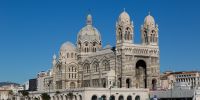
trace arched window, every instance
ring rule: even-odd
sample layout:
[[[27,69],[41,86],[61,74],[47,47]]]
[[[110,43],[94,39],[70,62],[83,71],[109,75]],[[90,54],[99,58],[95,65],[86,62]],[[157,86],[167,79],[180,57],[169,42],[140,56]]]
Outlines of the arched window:
[[[85,63],[84,66],[85,73],[89,73],[90,67],[88,66],[91,66],[87,63]]]
[[[150,42],[153,42],[153,35],[151,34],[150,38]]]
[[[79,42],[79,47],[81,47],[81,42]]]
[[[94,62],[93,65],[94,72],[98,72],[99,70],[99,66],[98,62]]]
[[[90,71],[90,67],[88,65],[87,67],[87,73],[91,72]]]
[[[104,95],[101,96],[102,99],[100,100],[106,100],[106,96]]]
[[[127,31],[125,31],[125,32],[124,39],[127,40],[128,38],[127,39],[128,35]]]
[[[107,71],[111,70],[110,69],[110,66],[109,61],[105,60],[102,62],[103,68]]]
[[[91,99],[92,100],[98,100],[96,95],[93,95]]]
[[[119,38],[117,39],[122,40],[122,32],[121,28],[118,29],[119,37]]]
[[[127,98],[127,100],[132,100],[132,96],[129,95]]]
[[[76,78],[77,70],[76,66],[73,65],[69,67],[68,70],[69,70],[68,74],[69,78]]]
[[[153,34],[153,38],[152,36],[153,40],[153,42],[156,42],[155,38],[155,34]]]
[[[73,53],[71,53],[71,58],[73,58]]]
[[[131,84],[131,83],[130,79],[126,79],[126,88],[130,88]]]
[[[135,100],[140,100],[140,96],[138,94],[135,98]]]
[[[69,58],[69,53],[67,53],[67,58]]]
[[[115,100],[115,96],[113,95],[109,97],[111,98],[108,100]]]
[[[75,58],[78,58],[76,56],[78,55],[75,53]]]
[[[127,27],[125,33],[125,39],[127,40],[131,40],[130,31],[131,31],[129,27]]]
[[[75,88],[75,83],[73,82],[70,83],[70,88]]]
[[[124,100],[124,98],[121,94],[118,99],[119,100]]]

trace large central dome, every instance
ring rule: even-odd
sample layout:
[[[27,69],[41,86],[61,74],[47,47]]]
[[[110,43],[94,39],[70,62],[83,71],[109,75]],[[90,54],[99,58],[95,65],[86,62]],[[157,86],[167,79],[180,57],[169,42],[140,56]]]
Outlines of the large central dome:
[[[78,34],[78,41],[81,42],[86,42],[84,41],[93,42],[100,42],[101,40],[100,32],[94,27],[92,25],[92,16],[89,14],[87,17],[86,23],[88,24],[80,30]]]
[[[92,21],[92,16],[89,14],[86,19],[86,26],[84,27],[79,31],[77,39],[77,43],[78,51],[86,53],[95,52],[101,48],[101,38],[100,33],[94,26],[93,28]]]

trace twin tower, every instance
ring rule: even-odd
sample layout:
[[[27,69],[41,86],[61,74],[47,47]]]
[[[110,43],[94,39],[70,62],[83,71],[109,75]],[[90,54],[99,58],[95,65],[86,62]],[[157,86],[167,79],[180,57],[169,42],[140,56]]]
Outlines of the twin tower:
[[[86,26],[81,29],[78,34],[77,41],[77,46],[79,51],[85,53],[91,52],[95,52],[100,49],[102,48],[101,39],[101,35],[99,31],[92,25],[92,17],[89,13],[88,17],[87,15]],[[131,45],[134,41],[134,28],[133,21],[131,21],[131,19],[129,15],[126,11],[123,11],[120,15],[117,22],[116,23],[116,45],[122,44],[124,43],[126,44],[131,43]],[[158,45],[158,26],[155,22],[154,17],[149,14],[145,17],[144,22],[144,23],[141,27],[141,39],[142,45]]]
[[[126,11],[125,11],[121,13],[118,20],[116,24],[116,33],[117,39],[116,43],[118,44],[123,43],[133,43],[134,35],[134,28],[133,21],[131,21],[130,17]],[[150,14],[150,12],[148,16],[147,15],[144,21],[144,25],[141,26],[141,34],[142,32],[141,36],[142,44],[147,45],[158,45],[158,24],[157,26],[154,19]]]

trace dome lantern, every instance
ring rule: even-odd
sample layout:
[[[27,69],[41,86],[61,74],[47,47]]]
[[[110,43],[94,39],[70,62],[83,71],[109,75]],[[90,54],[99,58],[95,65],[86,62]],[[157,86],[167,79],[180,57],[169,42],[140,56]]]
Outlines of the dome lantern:
[[[88,14],[86,21],[87,26],[88,25],[92,25],[92,18],[91,14]]]

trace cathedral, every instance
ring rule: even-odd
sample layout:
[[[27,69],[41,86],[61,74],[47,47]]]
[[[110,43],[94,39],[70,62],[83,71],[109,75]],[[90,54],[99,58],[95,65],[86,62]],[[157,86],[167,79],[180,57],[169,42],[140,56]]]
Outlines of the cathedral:
[[[81,88],[82,87],[105,88],[115,87],[120,88],[145,88],[154,89],[159,88],[159,78],[160,68],[159,63],[158,26],[155,22],[154,18],[149,14],[145,17],[143,26],[141,24],[141,44],[134,44],[134,25],[129,15],[125,10],[119,16],[116,22],[116,45],[112,46],[108,45],[103,48],[102,45],[101,35],[99,30],[93,26],[93,21],[91,13],[86,18],[86,25],[78,32],[77,37],[76,45],[70,42],[66,42],[61,45],[60,50],[58,57],[57,58],[55,54],[53,57],[52,78],[53,89]]]
[[[93,26],[93,21],[91,13],[86,18],[86,25],[78,32],[77,37],[76,45],[68,41],[62,44],[58,55],[53,55],[52,65],[52,69],[48,72],[43,72],[39,73],[37,79],[38,83],[37,92],[31,92],[32,99],[37,98],[41,100],[41,93],[48,93],[52,100],[149,100],[149,90],[155,90],[160,88],[160,81],[159,77],[160,69],[159,45],[158,32],[158,26],[155,22],[154,18],[149,14],[145,17],[143,26],[141,24],[141,44],[134,44],[134,25],[129,15],[125,10],[119,16],[116,22],[116,45],[112,46],[108,45],[102,48],[102,43],[100,31]]]

